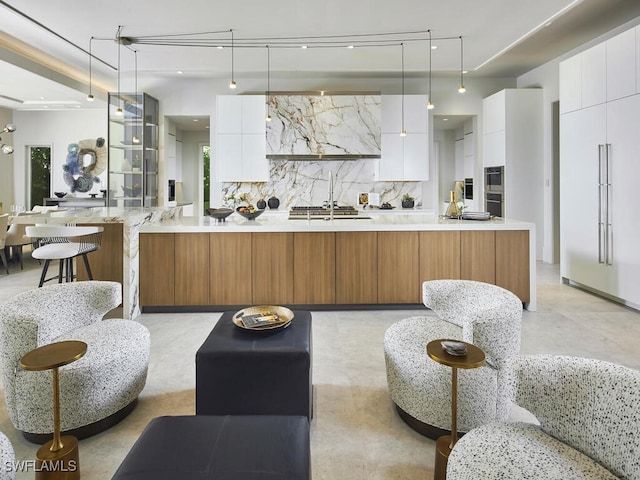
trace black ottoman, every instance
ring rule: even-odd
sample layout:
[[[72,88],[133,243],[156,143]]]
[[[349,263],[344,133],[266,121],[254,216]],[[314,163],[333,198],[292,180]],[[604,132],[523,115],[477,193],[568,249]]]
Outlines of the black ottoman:
[[[196,354],[196,414],[201,415],[302,415],[310,419],[312,415],[311,336],[311,314],[307,311],[294,311],[294,319],[289,327],[271,333],[246,331],[232,324],[233,312],[225,312]]]
[[[206,479],[225,480],[307,480],[311,479],[309,427],[308,420],[303,416],[170,416],[154,418],[146,427],[125,458],[113,477],[114,480],[202,480]]]

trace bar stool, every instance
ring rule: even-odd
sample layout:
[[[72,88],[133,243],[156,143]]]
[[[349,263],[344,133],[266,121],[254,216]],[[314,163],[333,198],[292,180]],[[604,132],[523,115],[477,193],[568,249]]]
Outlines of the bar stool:
[[[39,239],[39,247],[33,251],[32,256],[45,261],[39,284],[40,288],[45,282],[57,277],[45,278],[51,260],[59,260],[58,283],[62,283],[63,272],[65,272],[65,282],[72,282],[74,277],[73,266],[74,257],[82,256],[89,280],[93,280],[87,254],[100,249],[103,227],[85,226],[61,226],[37,225],[26,227],[26,234],[30,237]]]
[[[14,222],[9,227],[6,234],[5,248],[11,247],[11,256],[13,260],[17,256],[19,261],[21,270],[23,270],[23,248],[25,245],[29,245],[33,243],[32,239],[26,235],[26,228],[28,224]],[[22,217],[36,214],[33,212],[21,212],[16,215]]]

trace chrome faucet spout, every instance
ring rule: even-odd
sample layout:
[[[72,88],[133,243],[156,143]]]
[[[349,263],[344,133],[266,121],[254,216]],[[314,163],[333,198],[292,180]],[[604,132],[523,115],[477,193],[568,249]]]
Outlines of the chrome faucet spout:
[[[328,185],[329,193],[329,201],[330,219],[333,220],[334,210],[334,182],[333,175],[332,171],[329,171],[329,187]]]

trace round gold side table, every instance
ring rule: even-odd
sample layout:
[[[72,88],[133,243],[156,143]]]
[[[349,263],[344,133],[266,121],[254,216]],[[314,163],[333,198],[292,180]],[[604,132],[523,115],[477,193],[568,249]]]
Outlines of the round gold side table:
[[[457,441],[457,371],[459,368],[466,369],[471,369],[483,366],[485,362],[485,354],[481,349],[472,344],[465,342],[460,342],[466,345],[467,353],[463,356],[457,356],[447,353],[442,347],[441,342],[448,340],[458,342],[460,340],[440,339],[429,342],[426,349],[428,355],[432,360],[452,368],[452,394],[451,403],[452,417],[451,434],[439,437],[436,443],[436,453],[434,473],[434,480],[445,480],[447,464],[450,452]]]
[[[78,447],[78,441],[73,435],[60,436],[59,375],[58,368],[71,363],[79,359],[86,353],[87,344],[80,341],[64,341],[50,344],[34,349],[23,356],[20,361],[20,366],[26,370],[35,371],[52,370],[53,380],[53,403],[54,425],[53,438],[38,449],[36,456],[36,480],[76,480],[80,478]]]

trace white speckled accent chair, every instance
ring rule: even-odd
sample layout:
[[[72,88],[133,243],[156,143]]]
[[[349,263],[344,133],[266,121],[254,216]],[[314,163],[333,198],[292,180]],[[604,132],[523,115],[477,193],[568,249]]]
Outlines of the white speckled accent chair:
[[[0,432],[0,480],[15,480],[15,473],[12,467],[12,463],[15,459],[14,451],[11,443],[4,433]]]
[[[385,333],[384,344],[387,379],[391,397],[402,419],[411,427],[424,435],[434,438],[451,431],[451,368],[430,360],[426,352],[426,344],[435,339],[458,339],[474,344],[486,353],[486,365],[480,368],[458,371],[458,432],[466,432],[477,426],[506,417],[507,412],[500,410],[497,398],[498,381],[503,364],[509,358],[520,353],[520,342],[522,311],[522,303],[516,295],[506,289],[486,283],[466,280],[432,280],[423,283],[423,303],[437,315],[410,317],[395,323]]]
[[[11,423],[29,440],[40,443],[48,440],[53,429],[52,371],[35,372],[22,370],[19,365],[20,357],[38,346],[65,340],[79,340],[88,343],[88,348],[84,357],[59,369],[61,429],[81,438],[103,431],[124,418],[133,408],[146,382],[149,358],[150,336],[148,329],[137,321],[121,319],[103,319],[105,314],[119,305],[122,297],[121,286],[118,282],[86,281],[57,284],[20,293],[0,306],[0,355],[6,404]]]
[[[455,446],[449,457],[447,471],[447,480],[522,480],[527,479],[574,480],[640,479],[640,371],[598,360],[563,356],[535,355],[512,359],[506,369],[505,380],[505,398],[530,411],[539,420],[539,425],[516,422],[491,423],[470,431]]]

